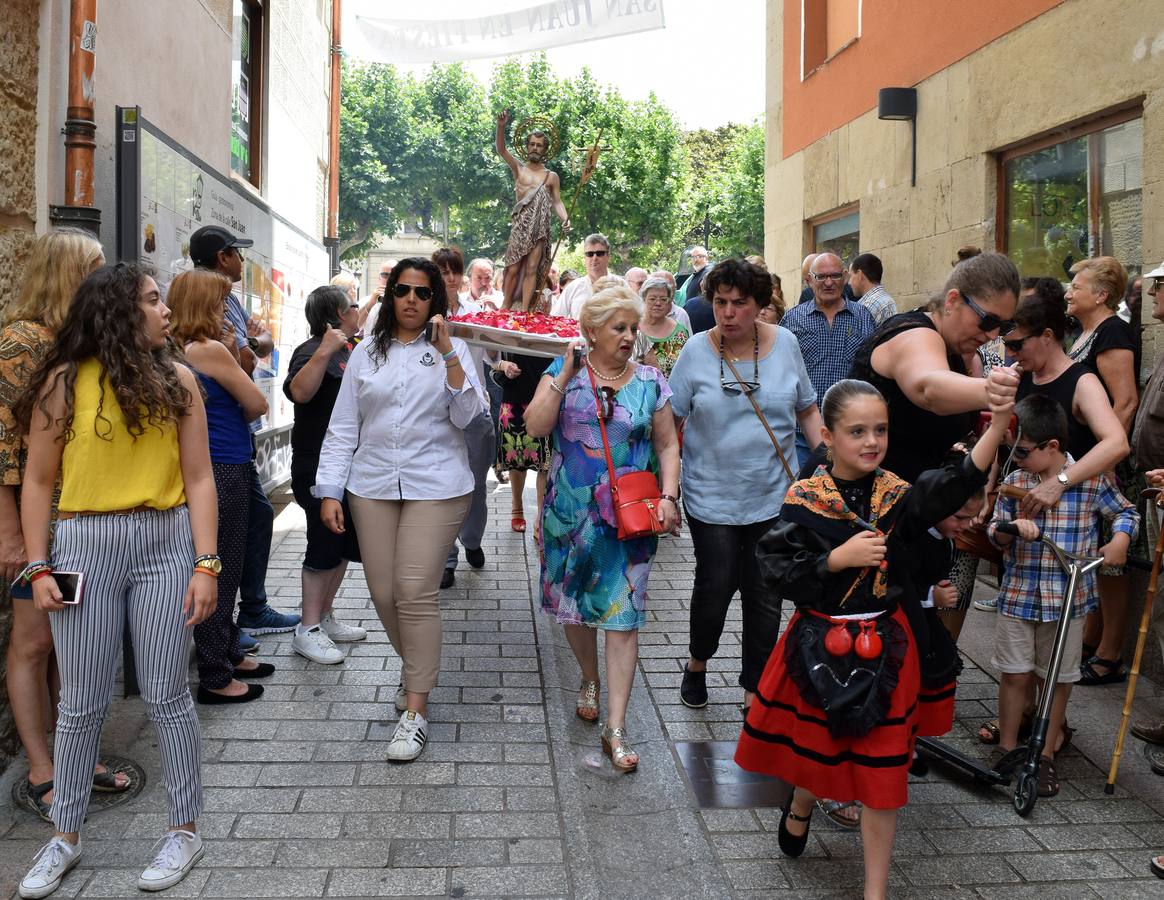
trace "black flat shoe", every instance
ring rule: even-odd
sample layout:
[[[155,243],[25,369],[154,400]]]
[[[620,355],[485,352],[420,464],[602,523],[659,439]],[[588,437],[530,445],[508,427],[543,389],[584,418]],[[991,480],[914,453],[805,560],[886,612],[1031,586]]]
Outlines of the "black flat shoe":
[[[702,708],[707,706],[708,696],[706,685],[706,671],[696,672],[689,670],[685,663],[680,690],[681,703],[690,708]]]
[[[811,818],[811,809],[808,816],[801,816],[791,812],[791,798],[783,812],[779,823],[778,836],[778,844],[783,854],[794,859],[802,855],[807,845]],[[799,836],[792,835],[787,829],[787,823],[789,819],[807,824],[804,834]]]
[[[440,589],[446,589],[452,587],[455,581],[455,577],[454,570],[449,568],[445,568],[440,583]]]
[[[466,559],[471,567],[475,569],[480,569],[484,567],[485,563],[485,555],[482,548],[476,548],[474,549],[466,548],[465,553]]]
[[[274,665],[269,663],[258,663],[255,669],[243,669],[235,668],[234,673],[235,678],[240,679],[255,679],[268,677],[272,675],[276,670]]]
[[[1081,665],[1081,677],[1078,682],[1080,685],[1093,686],[1121,683],[1127,681],[1128,673],[1124,667],[1122,659],[1111,660],[1092,656]],[[1097,665],[1102,666],[1106,671],[1102,674],[1094,667]]]
[[[245,694],[234,696],[218,694],[206,689],[200,685],[197,691],[196,698],[198,703],[208,705],[215,705],[238,704],[252,701],[261,697],[264,691],[263,685],[249,684]]]

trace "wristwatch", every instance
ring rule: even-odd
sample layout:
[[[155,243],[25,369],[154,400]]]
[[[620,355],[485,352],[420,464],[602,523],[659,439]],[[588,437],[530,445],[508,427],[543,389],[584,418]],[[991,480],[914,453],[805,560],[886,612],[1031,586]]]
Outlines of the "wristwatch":
[[[1065,471],[1060,471],[1056,477],[1057,481],[1065,488],[1069,486],[1068,478]]]
[[[204,569],[210,574],[217,576],[221,574],[223,568],[221,560],[218,556],[210,555],[205,555],[197,558],[194,563],[194,569]]]

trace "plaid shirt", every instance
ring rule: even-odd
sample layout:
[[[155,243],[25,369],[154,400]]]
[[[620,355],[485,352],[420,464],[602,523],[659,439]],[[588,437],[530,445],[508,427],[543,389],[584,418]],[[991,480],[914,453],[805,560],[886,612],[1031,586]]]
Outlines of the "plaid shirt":
[[[846,300],[834,317],[831,325],[814,300],[798,304],[787,312],[779,324],[796,335],[810,380],[817,394],[818,406],[823,400],[824,394],[833,384],[847,377],[857,350],[875,328],[872,316],[858,301]]]
[[[1139,525],[1139,516],[1131,502],[1121,494],[1104,473],[1066,489],[1058,503],[1033,520],[1048,537],[1070,554],[1093,557],[1099,555],[1099,529],[1096,520],[1097,514],[1112,522],[1113,533],[1124,532],[1134,541]],[[1028,542],[1015,537],[1004,549],[1005,567],[999,598],[999,612],[1020,619],[1045,622],[1058,620],[1068,579],[1050,550],[1040,542]],[[1075,598],[1073,616],[1079,617],[1098,609],[1095,572],[1091,572],[1080,581]],[[988,534],[994,544],[997,523],[1016,520],[1019,501],[999,495]],[[1005,483],[1031,490],[1040,482],[1037,475],[1018,469],[1005,479]],[[1068,455],[1068,467],[1075,461]]]
[[[859,298],[859,303],[870,312],[877,327],[899,312],[896,303],[883,286],[876,285]]]

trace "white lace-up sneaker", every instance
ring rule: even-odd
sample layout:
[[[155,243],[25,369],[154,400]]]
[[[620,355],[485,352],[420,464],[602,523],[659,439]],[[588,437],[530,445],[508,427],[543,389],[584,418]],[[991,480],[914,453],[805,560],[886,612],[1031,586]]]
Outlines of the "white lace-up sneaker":
[[[43,898],[55,892],[60,886],[65,876],[78,862],[81,856],[81,847],[70,843],[62,837],[53,837],[34,857],[34,864],[19,885],[18,893],[21,898]]]
[[[355,642],[365,640],[368,632],[363,628],[345,623],[335,618],[330,610],[321,620],[320,627],[335,642]]]
[[[301,634],[296,633],[292,640],[292,649],[297,653],[316,663],[329,665],[342,663],[345,658],[343,652],[338,649],[332,639],[320,626],[316,626]]]
[[[424,716],[410,709],[401,716],[392,739],[387,748],[387,758],[390,762],[403,763],[415,760],[423,750],[426,741],[427,721]]]
[[[394,701],[395,708],[398,712],[402,713],[407,710],[407,692],[402,682],[396,690]]]
[[[168,832],[158,841],[156,854],[153,861],[143,872],[138,880],[138,888],[145,891],[159,891],[170,887],[183,880],[196,863],[203,858],[204,852],[200,836],[194,833],[182,830],[173,830]]]

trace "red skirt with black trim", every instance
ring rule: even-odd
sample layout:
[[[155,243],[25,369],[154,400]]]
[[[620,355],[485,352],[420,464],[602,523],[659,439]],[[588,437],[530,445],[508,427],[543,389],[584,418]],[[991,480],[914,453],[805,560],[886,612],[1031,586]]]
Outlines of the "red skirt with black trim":
[[[821,797],[842,801],[856,801],[875,809],[897,809],[908,803],[907,781],[917,729],[918,696],[920,685],[918,653],[905,613],[899,608],[890,615],[908,636],[908,645],[885,721],[861,737],[836,738],[829,733],[824,711],[807,703],[790,677],[784,661],[787,636],[800,613],[793,618],[768,660],[737,746],[735,761],[745,770],[772,775]]]
[[[940,737],[947,734],[953,726],[955,707],[956,680],[952,678],[949,682],[936,689],[920,687],[918,701],[917,733],[921,737]]]

